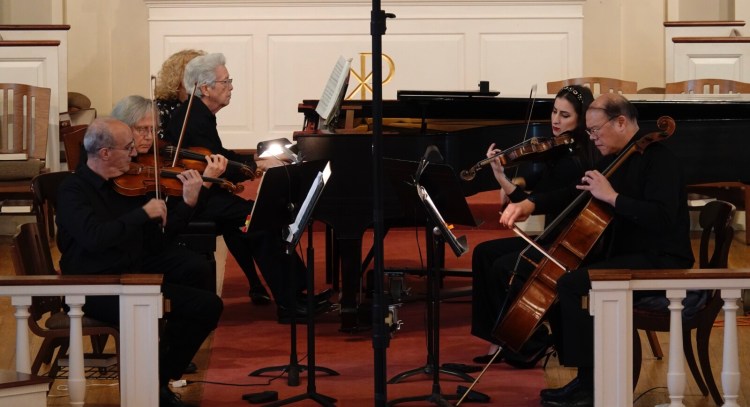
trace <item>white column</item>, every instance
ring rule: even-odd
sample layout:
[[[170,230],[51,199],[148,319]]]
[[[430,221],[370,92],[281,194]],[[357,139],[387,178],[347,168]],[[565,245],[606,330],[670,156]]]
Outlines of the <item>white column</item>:
[[[31,296],[12,296],[12,304],[15,308],[16,328],[16,371],[30,374],[31,360],[29,345],[28,319],[30,315],[28,309],[31,304],[32,300]]]
[[[740,383],[740,374],[738,360],[738,348],[736,323],[737,301],[741,294],[741,290],[737,289],[723,289],[721,293],[724,303],[724,325],[723,362],[721,378],[725,402],[723,407],[740,407],[737,402]]]
[[[632,365],[633,358],[632,351],[632,292],[628,281],[593,281],[590,296],[590,303],[589,310],[594,319],[594,406],[623,407],[633,406]]]
[[[120,296],[120,381],[121,405],[125,407],[159,407],[159,390],[158,386],[159,374],[158,320],[162,315],[162,298],[159,285],[146,287],[142,286],[123,286],[123,292]],[[146,290],[150,290],[151,294],[142,294]],[[139,290],[140,294],[132,294]]]
[[[667,377],[667,385],[669,393],[670,402],[669,407],[684,407],[683,401],[686,385],[685,364],[683,348],[682,333],[682,311],[683,307],[682,302],[686,295],[686,290],[666,290],[667,297],[670,301],[670,336],[669,359],[669,367]]]
[[[68,381],[70,401],[71,406],[83,406],[84,404],[86,389],[86,381],[84,373],[83,341],[82,338],[82,318],[83,314],[82,307],[85,302],[85,296],[81,295],[68,295],[65,300],[70,309],[68,312],[70,322],[69,343],[69,376]]]

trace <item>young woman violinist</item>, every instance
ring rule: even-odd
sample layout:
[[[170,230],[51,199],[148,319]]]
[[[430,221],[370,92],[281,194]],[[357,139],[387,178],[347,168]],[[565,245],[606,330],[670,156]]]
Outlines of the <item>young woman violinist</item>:
[[[534,197],[530,191],[539,192],[554,189],[568,184],[581,177],[585,169],[590,168],[595,159],[596,151],[590,144],[585,129],[585,112],[593,100],[593,96],[589,88],[576,85],[563,87],[556,95],[550,121],[553,137],[568,135],[574,139],[573,150],[554,151],[543,163],[543,170],[534,177],[526,180],[525,188],[514,184],[507,177],[500,159],[496,157],[491,163],[493,172],[501,188],[501,209],[509,202],[521,202]],[[521,237],[511,237],[484,242],[477,245],[473,252],[472,263],[472,334],[491,343],[488,353],[474,358],[475,363],[488,363],[499,348],[491,334],[497,320],[508,298],[511,276],[504,270],[517,270],[521,251],[528,245]],[[545,213],[547,221],[554,219],[568,203],[561,201],[559,207]],[[514,286],[521,286],[527,275],[520,271],[515,276]],[[487,151],[487,157],[497,156],[500,152],[493,143]],[[495,358],[494,363],[498,363],[503,360],[503,352]]]

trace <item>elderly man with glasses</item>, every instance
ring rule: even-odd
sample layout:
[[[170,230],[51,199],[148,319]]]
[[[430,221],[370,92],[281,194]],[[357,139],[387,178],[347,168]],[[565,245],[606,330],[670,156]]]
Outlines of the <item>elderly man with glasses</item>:
[[[662,143],[652,143],[641,153],[632,154],[608,179],[602,173],[633,141],[641,138],[635,107],[621,95],[608,93],[600,96],[591,104],[586,114],[587,131],[591,140],[604,157],[592,170],[586,171],[579,184],[545,194],[536,195],[534,203],[537,210],[564,196],[568,197],[584,191],[588,192],[612,213],[613,217],[602,239],[602,250],[587,257],[579,268],[563,275],[557,282],[559,305],[548,312],[562,365],[578,367],[577,378],[561,388],[541,390],[542,405],[552,407],[593,405],[593,319],[581,305],[582,297],[587,295],[591,287],[588,269],[637,269],[690,268],[694,263],[689,234],[689,219],[684,177],[677,157]],[[527,218],[531,212],[512,204],[502,214],[500,222],[508,227]],[[663,292],[640,291],[634,294],[634,304],[638,303],[640,299],[664,296]]]
[[[220,189],[212,188],[206,205],[200,216],[217,222],[228,248],[247,277],[251,287],[249,296],[255,304],[257,296],[253,279],[256,262],[278,306],[279,322],[286,322],[291,318],[307,316],[308,312],[304,295],[306,267],[296,252],[290,254],[293,263],[291,274],[280,233],[258,232],[246,234],[240,231],[252,209],[254,203]],[[182,131],[189,104],[189,99],[176,109],[170,121],[165,127],[165,138],[176,145],[183,133],[182,147],[203,147],[230,160],[246,164],[252,168],[264,169],[283,164],[275,158],[254,160],[252,155],[246,155],[224,148],[217,129],[216,113],[230,103],[233,87],[224,55],[219,52],[193,58],[185,67],[183,83],[189,94],[195,88],[195,93],[187,122]],[[316,296],[315,314],[325,312],[331,308],[330,297],[332,291],[326,290]],[[248,177],[229,165],[224,176],[232,182],[241,182]],[[299,296],[290,304],[288,292],[289,288]]]

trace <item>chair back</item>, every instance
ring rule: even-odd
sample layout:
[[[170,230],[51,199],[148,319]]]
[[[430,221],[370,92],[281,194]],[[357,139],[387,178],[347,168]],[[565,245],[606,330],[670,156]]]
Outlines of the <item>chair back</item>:
[[[54,268],[48,241],[41,233],[37,223],[26,223],[18,226],[18,231],[13,237],[11,252],[13,264],[17,275],[54,275],[58,273]]]
[[[712,94],[717,93],[721,94],[740,93],[750,93],[750,83],[721,79],[695,79],[666,84],[666,94],[673,94],[689,93],[696,94]]]
[[[702,229],[699,250],[699,268],[728,268],[728,256],[733,238],[734,231],[731,224],[735,211],[735,206],[728,202],[719,200],[709,202],[700,210],[699,223]],[[709,253],[712,247],[713,251]]]
[[[75,125],[67,128],[61,133],[68,170],[73,171],[80,165],[83,148],[83,141],[88,125]]]
[[[46,156],[48,136],[50,101],[51,89],[21,84],[0,83],[0,154],[15,154],[24,153],[30,158],[34,158],[44,161]]]
[[[633,94],[637,94],[637,82],[604,77],[583,77],[579,78],[571,78],[560,81],[547,82],[547,94],[556,94],[562,87],[570,85],[580,85],[589,87],[593,94],[610,93]]]

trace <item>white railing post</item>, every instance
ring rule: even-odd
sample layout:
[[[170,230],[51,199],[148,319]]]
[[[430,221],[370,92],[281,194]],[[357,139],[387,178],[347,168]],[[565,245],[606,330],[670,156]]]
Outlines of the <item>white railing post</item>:
[[[84,371],[83,338],[82,327],[82,320],[83,314],[82,307],[85,302],[85,296],[81,295],[67,295],[65,301],[70,308],[68,312],[70,328],[69,335],[69,373],[68,382],[70,401],[71,406],[83,406],[84,404],[86,389],[86,381]]]
[[[682,313],[683,307],[682,302],[686,295],[686,290],[667,290],[666,295],[670,302],[669,308],[670,312],[670,327],[669,364],[667,376],[667,384],[670,401],[669,407],[684,407],[683,401],[686,386],[685,363],[685,359],[683,349]]]
[[[601,339],[594,341],[594,406],[623,407],[633,406],[632,384],[632,342],[633,338],[632,327],[632,292],[629,288],[629,281],[594,281],[591,286],[597,289],[591,291],[589,311],[594,318],[594,334],[596,339]]]
[[[11,302],[15,309],[14,316],[16,320],[16,369],[18,372],[31,374],[31,357],[29,345],[29,338],[28,319],[30,316],[28,309],[31,305],[32,301],[32,296],[13,296]]]
[[[120,357],[120,394],[122,406],[153,407],[159,407],[159,348],[153,344],[158,344],[158,320],[162,315],[162,297],[159,286],[152,286],[151,293],[144,293],[143,287],[129,286],[125,285],[120,296],[120,344],[121,348]]]
[[[736,320],[736,315],[738,307],[737,302],[741,295],[741,289],[722,289],[721,293],[724,304],[723,308],[724,312],[724,325],[723,362],[721,378],[724,400],[725,400],[724,407],[740,407],[737,402],[740,384],[740,375],[738,357],[738,346]]]

